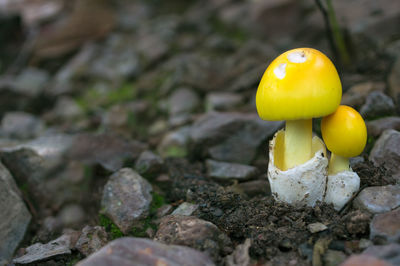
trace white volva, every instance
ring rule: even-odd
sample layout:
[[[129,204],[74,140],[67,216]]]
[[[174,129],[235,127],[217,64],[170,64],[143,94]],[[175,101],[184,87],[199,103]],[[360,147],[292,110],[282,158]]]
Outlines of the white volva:
[[[350,199],[359,189],[360,185],[360,179],[356,172],[350,171],[343,171],[330,176],[329,174],[328,179],[325,200],[326,203],[333,203],[336,210],[340,210]]]
[[[283,171],[275,165],[275,156],[276,148],[281,149],[280,147],[276,147],[278,138],[280,143],[282,142],[284,131],[281,130],[276,133],[274,137],[270,142],[269,151],[268,177],[273,195],[276,200],[286,202],[292,204],[314,206],[317,201],[323,201],[326,185],[328,160],[326,156],[326,151],[322,140],[315,136],[313,138],[313,157],[305,163]]]

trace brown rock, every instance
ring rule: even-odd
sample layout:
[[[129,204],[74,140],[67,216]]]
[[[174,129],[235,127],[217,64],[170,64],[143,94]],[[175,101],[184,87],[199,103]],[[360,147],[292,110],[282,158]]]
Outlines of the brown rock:
[[[382,132],[388,129],[393,129],[399,131],[400,131],[400,117],[394,116],[390,116],[392,117],[386,117],[366,122],[367,127],[368,135],[375,137],[376,137],[380,136]]]
[[[396,242],[400,241],[400,208],[399,208],[392,211],[376,215],[374,217],[370,225],[370,239],[374,240],[383,240],[383,242]]]
[[[363,105],[367,97],[370,93],[374,91],[378,91],[383,92],[385,88],[385,83],[383,82],[377,82],[367,81],[369,82],[365,82],[357,84],[353,86],[343,94],[341,102],[341,104],[351,106],[357,109]]]

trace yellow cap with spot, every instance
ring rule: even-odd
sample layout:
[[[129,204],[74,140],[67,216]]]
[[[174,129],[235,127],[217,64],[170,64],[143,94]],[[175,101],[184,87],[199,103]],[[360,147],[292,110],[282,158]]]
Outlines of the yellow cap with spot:
[[[262,78],[257,91],[256,100],[257,110],[260,117],[265,120],[290,120],[309,119],[317,117],[325,116],[334,112],[340,103],[342,94],[342,88],[339,76],[335,67],[328,57],[319,51],[311,48],[297,48],[286,52],[277,57],[269,66],[266,70]]]
[[[363,150],[366,144],[367,138],[367,129],[364,120],[358,112],[349,106],[341,105],[334,113],[322,119],[321,128],[323,138],[327,148],[333,153],[348,158],[359,155]]]

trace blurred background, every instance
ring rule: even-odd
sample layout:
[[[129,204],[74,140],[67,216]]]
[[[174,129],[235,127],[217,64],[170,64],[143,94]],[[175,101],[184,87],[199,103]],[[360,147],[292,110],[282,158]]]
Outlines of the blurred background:
[[[400,1],[394,0],[197,0],[0,0],[0,152],[2,162],[14,178],[30,214],[22,215],[20,233],[30,223],[27,235],[13,235],[14,249],[22,240],[25,245],[39,241],[49,241],[66,228],[80,229],[85,225],[101,225],[100,205],[103,188],[109,175],[124,166],[134,167],[153,182],[153,190],[164,196],[169,189],[161,189],[166,181],[164,159],[168,157],[186,157],[193,161],[210,158],[222,161],[251,164],[263,172],[267,166],[265,128],[250,118],[236,117],[233,112],[256,115],[255,94],[262,75],[271,60],[286,50],[299,47],[310,47],[318,49],[330,57],[340,73],[344,90],[343,103],[353,106],[369,121],[370,136],[367,153],[384,128],[400,129],[399,113],[400,77]],[[237,146],[234,150],[227,146],[215,146],[218,134],[238,134],[228,142]],[[136,160],[143,151],[152,151],[152,157],[140,158],[155,168],[150,171]],[[224,116],[208,116],[208,120],[201,117],[214,111],[229,113]],[[375,119],[389,116],[391,120],[374,124]],[[264,182],[254,184],[252,190],[267,186],[263,178]],[[199,135],[194,136],[191,130],[194,124]],[[179,199],[167,195],[167,201],[172,202]],[[270,136],[279,125],[275,125],[273,131],[268,128]],[[232,125],[236,118],[241,123]],[[319,131],[317,123],[314,130]]]

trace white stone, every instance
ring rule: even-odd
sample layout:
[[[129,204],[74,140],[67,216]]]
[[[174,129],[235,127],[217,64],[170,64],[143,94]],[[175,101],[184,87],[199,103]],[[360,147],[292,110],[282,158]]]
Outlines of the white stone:
[[[314,206],[318,201],[322,201],[325,192],[327,173],[328,160],[326,156],[326,151],[322,140],[315,136],[313,138],[313,152],[314,156],[309,160],[303,164],[284,171],[278,168],[283,157],[283,145],[284,131],[282,130],[276,133],[274,137],[270,142],[269,153],[268,177],[273,195],[276,200],[285,202],[296,205],[301,205]],[[274,157],[275,151],[279,151],[280,154],[275,154],[281,157]]]
[[[336,210],[340,210],[351,198],[359,190],[360,184],[360,179],[356,172],[350,171],[343,171],[333,175],[328,175],[327,189],[324,202],[329,203],[333,203]]]

